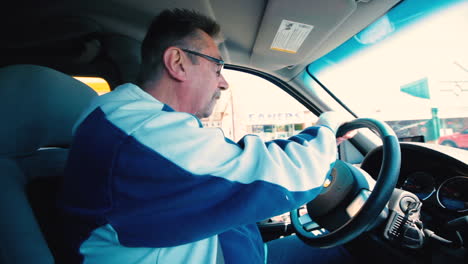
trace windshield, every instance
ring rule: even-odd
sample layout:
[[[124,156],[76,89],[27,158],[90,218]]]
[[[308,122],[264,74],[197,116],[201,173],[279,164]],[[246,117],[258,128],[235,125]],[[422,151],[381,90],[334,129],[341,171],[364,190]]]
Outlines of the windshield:
[[[319,60],[309,65],[307,70],[333,93],[359,117],[371,117],[386,121],[403,141],[419,141],[447,145],[460,148],[468,148],[468,33],[468,1],[440,0],[407,0],[394,7],[391,11],[342,45]]]

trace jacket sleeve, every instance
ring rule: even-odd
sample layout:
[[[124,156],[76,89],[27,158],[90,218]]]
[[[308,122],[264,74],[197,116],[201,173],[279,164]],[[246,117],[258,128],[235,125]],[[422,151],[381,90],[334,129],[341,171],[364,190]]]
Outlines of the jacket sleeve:
[[[146,246],[171,246],[196,241],[225,231],[233,227],[256,222],[294,209],[311,200],[320,192],[323,183],[336,159],[337,154],[335,136],[332,130],[325,126],[310,127],[287,140],[262,141],[257,135],[247,135],[236,144],[225,137],[220,129],[201,128],[198,119],[190,115],[181,113],[169,113],[146,120],[139,125],[119,125],[128,135],[116,151],[112,169],[113,193],[113,210],[109,215],[110,222],[119,234],[119,238],[132,245],[134,239],[152,241]]]

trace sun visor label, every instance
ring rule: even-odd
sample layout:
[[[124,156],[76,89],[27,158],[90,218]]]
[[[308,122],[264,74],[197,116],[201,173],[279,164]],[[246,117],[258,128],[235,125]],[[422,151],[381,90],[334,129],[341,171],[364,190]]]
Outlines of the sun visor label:
[[[302,45],[304,41],[312,30],[314,26],[287,20],[282,20],[281,24],[271,45],[271,49],[273,50],[295,54]]]

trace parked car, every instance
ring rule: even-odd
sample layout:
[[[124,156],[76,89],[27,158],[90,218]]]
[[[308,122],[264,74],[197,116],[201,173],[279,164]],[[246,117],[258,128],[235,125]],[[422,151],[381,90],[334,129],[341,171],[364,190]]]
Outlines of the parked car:
[[[152,18],[166,8],[189,8],[215,18],[221,26],[224,39],[219,50],[226,63],[223,73],[231,88],[223,93],[213,115],[201,122],[208,127],[219,127],[230,141],[237,141],[245,134],[257,134],[266,140],[288,137],[315,123],[321,113],[332,110],[356,120],[340,130],[358,129],[358,135],[338,146],[339,159],[321,196],[291,213],[285,212],[291,219],[280,224],[284,216],[274,217],[274,221],[259,221],[258,226],[266,241],[294,234],[312,246],[325,248],[343,244],[359,262],[398,263],[466,263],[468,234],[468,151],[426,142],[397,142],[391,127],[394,123],[407,138],[421,138],[421,125],[431,120],[431,136],[439,133],[438,123],[446,121],[459,128],[468,117],[468,19],[468,0],[236,0],[177,0],[171,1],[127,0],[35,1],[11,1],[2,6],[0,54],[0,110],[2,121],[0,132],[0,263],[60,263],[67,253],[68,242],[56,228],[64,223],[55,206],[60,202],[57,195],[72,138],[73,124],[93,98],[124,83],[134,81],[139,71],[141,43]],[[465,129],[461,134],[441,137],[440,144],[467,147],[467,134]],[[191,219],[176,219],[188,225]],[[335,185],[344,177],[351,180]],[[100,78],[90,81],[82,77]]]
[[[463,130],[464,131],[454,133],[449,135],[442,136],[438,139],[439,144],[453,147],[462,148],[468,148],[468,128],[467,128]]]

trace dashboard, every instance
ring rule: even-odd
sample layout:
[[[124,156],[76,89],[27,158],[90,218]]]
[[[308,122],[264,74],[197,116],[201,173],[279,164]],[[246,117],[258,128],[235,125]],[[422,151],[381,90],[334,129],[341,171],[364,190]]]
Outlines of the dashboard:
[[[447,222],[457,218],[468,214],[468,151],[449,147],[422,143],[411,143],[401,142],[400,145],[402,158],[399,179],[396,187],[413,193],[418,196],[422,203],[421,215],[421,219],[426,227],[435,230],[443,229]],[[372,177],[377,178],[382,160],[382,146],[375,149],[367,155],[362,164],[361,168],[368,172]]]
[[[401,142],[400,146],[402,157],[399,179],[396,187],[413,193],[418,196],[423,204],[421,208],[421,219],[425,227],[442,235],[446,233],[445,226],[450,221],[468,214],[468,151],[449,147],[422,143],[408,142]],[[289,213],[258,223],[264,242],[279,238],[281,236],[287,236],[294,232],[289,222]],[[376,180],[382,163],[382,147],[378,147],[369,153],[360,166]]]

